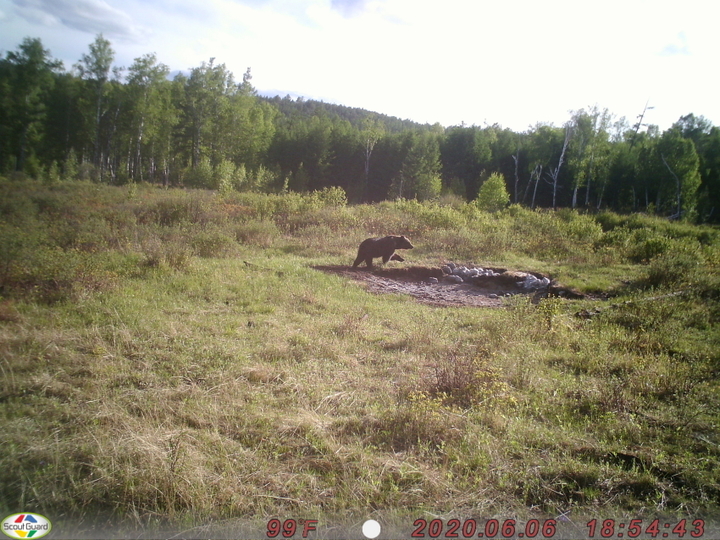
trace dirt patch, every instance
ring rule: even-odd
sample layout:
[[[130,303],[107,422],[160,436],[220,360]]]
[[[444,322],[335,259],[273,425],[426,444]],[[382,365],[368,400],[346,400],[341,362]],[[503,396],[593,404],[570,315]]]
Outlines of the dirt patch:
[[[498,279],[485,279],[476,284],[464,283],[451,283],[444,280],[444,273],[440,268],[415,266],[399,268],[375,268],[370,271],[343,265],[313,266],[317,270],[338,275],[361,282],[370,291],[376,293],[391,293],[408,294],[423,303],[439,306],[468,306],[494,308],[502,307],[504,296],[518,293],[515,278],[504,269],[494,269],[503,276]],[[438,279],[437,283],[430,283],[431,278]]]

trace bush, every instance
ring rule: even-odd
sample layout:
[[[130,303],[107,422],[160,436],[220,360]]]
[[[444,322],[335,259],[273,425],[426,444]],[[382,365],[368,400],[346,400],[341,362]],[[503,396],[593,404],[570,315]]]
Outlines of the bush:
[[[220,257],[224,257],[232,254],[235,250],[236,244],[233,239],[220,229],[213,228],[212,228],[195,233],[190,242],[194,252],[198,256],[203,258]]]
[[[192,252],[185,239],[181,235],[175,234],[165,234],[162,238],[158,235],[150,234],[142,240],[140,250],[144,258],[144,266],[151,268],[159,268],[168,267],[177,270],[182,270],[187,267],[191,258]]]
[[[618,214],[613,213],[608,211],[598,213],[595,217],[595,221],[601,226],[603,231],[606,232],[613,230],[616,228],[620,227],[624,220],[624,218]]]
[[[474,355],[463,355],[453,351],[448,354],[438,358],[432,363],[431,370],[419,383],[419,391],[412,394],[417,399],[422,400],[428,398],[439,401],[443,406],[467,409],[478,407],[488,408],[509,397],[509,386],[500,380],[500,371],[490,366],[488,354]]]
[[[143,224],[153,223],[165,227],[170,227],[187,223],[204,225],[214,220],[219,220],[220,216],[213,214],[213,209],[209,198],[211,194],[207,192],[192,192],[175,190],[171,192],[161,193],[160,198],[154,202],[140,201],[136,208],[136,212],[138,223]]]
[[[273,221],[267,220],[253,220],[238,226],[235,231],[237,241],[242,244],[253,245],[261,247],[270,247],[281,234],[279,229]]]
[[[408,214],[418,220],[418,228],[433,229],[443,228],[448,229],[458,229],[462,227],[466,224],[467,220],[466,216],[459,210],[450,206],[445,206],[435,203],[421,203],[414,199],[412,200],[399,200],[393,203],[395,209]]]
[[[424,237],[425,249],[431,252],[440,252],[451,258],[478,262],[500,256],[512,246],[505,229],[488,226],[483,228],[482,234],[476,228],[463,227],[458,230],[444,229],[433,229],[426,233]]]
[[[342,187],[328,187],[318,191],[311,192],[310,198],[316,200],[320,207],[343,207],[347,205],[347,196]]]
[[[474,203],[479,209],[490,212],[496,212],[501,210],[509,205],[510,197],[506,187],[504,176],[499,173],[492,173],[488,179],[481,186],[477,197]]]
[[[51,304],[77,298],[88,291],[105,290],[113,285],[118,275],[118,270],[126,270],[128,266],[109,254],[92,254],[74,250],[64,250],[54,247],[38,245],[31,251],[25,251],[22,261],[19,261],[2,276],[3,293],[9,296],[27,296],[40,303]]]
[[[671,245],[670,239],[666,237],[657,235],[650,231],[643,229],[639,229],[631,236],[628,248],[627,255],[630,260],[634,262],[647,262],[654,258],[667,252]]]
[[[653,287],[686,285],[694,283],[698,278],[697,273],[704,260],[699,250],[694,248],[686,242],[667,240],[666,249],[651,260],[647,271],[646,284]]]
[[[558,210],[555,214],[558,220],[558,231],[561,236],[566,236],[584,242],[595,242],[602,236],[603,232],[602,227],[590,216],[579,213],[575,210],[565,208]]]
[[[41,237],[32,231],[24,230],[12,225],[0,222],[0,290],[4,290],[13,286],[17,281],[21,272],[22,263],[27,261],[40,243]]]
[[[194,167],[189,167],[183,171],[182,178],[183,186],[196,188],[211,189],[215,187],[214,172],[212,167],[208,158],[204,158]]]
[[[656,235],[671,238],[692,238],[704,245],[710,245],[718,242],[720,235],[716,229],[692,225],[685,222],[669,221],[663,218],[638,213],[629,215],[621,215],[606,211],[598,214],[595,218],[605,232],[620,230],[630,231],[643,230],[655,233]]]
[[[234,189],[234,182],[236,175],[236,167],[230,160],[224,160],[216,166],[214,172],[213,188],[218,190],[222,194],[224,195],[230,192]]]

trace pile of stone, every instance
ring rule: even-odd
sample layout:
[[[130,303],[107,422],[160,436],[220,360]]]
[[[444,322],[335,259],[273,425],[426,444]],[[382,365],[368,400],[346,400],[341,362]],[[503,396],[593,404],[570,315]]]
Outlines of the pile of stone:
[[[539,277],[533,274],[522,272],[496,271],[488,268],[468,267],[450,262],[440,267],[443,273],[442,282],[460,284],[466,283],[481,286],[486,286],[490,284],[525,292],[531,292],[546,289],[550,286],[551,280],[546,277]],[[430,278],[431,282],[436,283],[440,281],[436,278]]]
[[[500,274],[490,269],[485,269],[477,267],[470,268],[450,262],[440,268],[444,274],[444,279],[447,281],[457,283],[472,283],[474,278],[481,277],[495,277]]]
[[[527,274],[522,281],[518,282],[519,286],[524,289],[530,291],[534,291],[547,288],[550,284],[550,279],[546,277],[539,278],[532,274]]]

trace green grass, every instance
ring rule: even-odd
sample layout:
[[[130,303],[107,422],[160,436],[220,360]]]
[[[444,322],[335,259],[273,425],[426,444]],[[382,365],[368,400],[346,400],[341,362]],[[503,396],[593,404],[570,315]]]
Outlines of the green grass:
[[[466,208],[404,202],[349,207],[333,196],[234,194],[225,199],[208,192],[116,188],[73,183],[51,186],[4,182],[0,220],[2,300],[0,304],[0,415],[0,512],[32,511],[86,523],[105,515],[129,528],[152,526],[192,527],[210,522],[263,525],[272,517],[319,518],[325,524],[353,524],[371,515],[409,527],[417,516],[511,517],[556,516],[563,512],[616,519],[654,515],[717,518],[720,501],[720,402],[717,375],[720,364],[720,248],[715,230],[644,218],[629,228],[620,216],[535,212],[516,207],[492,216]],[[610,300],[511,299],[503,310],[427,307],[405,296],[370,294],[356,283],[311,269],[314,264],[351,264],[359,241],[371,234],[407,234],[416,246],[404,264],[434,264],[448,260],[546,272],[583,292],[610,294]],[[639,247],[659,231],[669,240],[655,244],[650,259],[638,258]],[[585,320],[574,315],[583,308],[599,314]]]

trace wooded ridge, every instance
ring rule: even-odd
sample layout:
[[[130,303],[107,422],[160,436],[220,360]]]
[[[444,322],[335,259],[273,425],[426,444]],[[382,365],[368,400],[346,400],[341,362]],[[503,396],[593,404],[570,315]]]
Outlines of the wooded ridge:
[[[145,182],[228,191],[301,192],[341,186],[351,203],[400,198],[426,200],[450,194],[474,201],[484,182],[496,174],[504,179],[508,202],[533,207],[607,209],[622,212],[640,211],[698,222],[718,222],[720,214],[720,129],[702,116],[687,114],[665,131],[643,123],[644,111],[634,125],[597,106],[572,112],[564,126],[538,124],[521,133],[497,125],[459,126],[424,125],[360,109],[310,100],[258,96],[249,67],[239,83],[225,65],[210,61],[170,79],[170,70],[152,54],[141,56],[127,69],[113,67],[114,53],[111,43],[100,34],[70,72],[44,48],[40,39],[27,38],[0,62],[0,174],[57,181],[78,178],[113,184]]]

